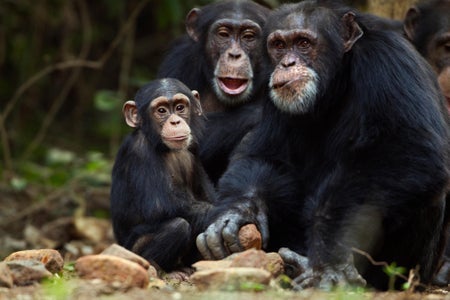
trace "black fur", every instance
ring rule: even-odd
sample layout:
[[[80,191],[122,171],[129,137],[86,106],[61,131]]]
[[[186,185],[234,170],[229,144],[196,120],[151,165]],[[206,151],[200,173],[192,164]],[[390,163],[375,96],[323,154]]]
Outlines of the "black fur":
[[[194,113],[194,98],[188,88],[176,79],[163,79],[153,81],[140,89],[137,94],[135,101],[139,110],[139,115],[142,121],[142,126],[134,130],[124,141],[117,154],[112,174],[111,201],[111,208],[113,228],[118,243],[128,249],[132,250],[167,271],[182,267],[189,266],[197,258],[197,251],[193,242],[197,234],[205,229],[206,221],[215,198],[215,192],[196,154],[197,140],[201,135],[203,118]],[[153,125],[149,111],[150,102],[160,96],[170,97],[176,93],[182,93],[188,96],[190,100],[190,124],[194,140],[190,150],[194,158],[194,168],[192,178],[192,185],[186,183],[174,182],[171,176],[176,176],[176,174],[169,174],[165,159],[171,150],[162,143],[159,132]],[[180,167],[180,173],[184,170]]]
[[[158,77],[173,77],[179,79],[190,88],[199,91],[202,100],[211,98],[214,103],[221,103],[211,86],[216,62],[206,50],[207,38],[207,33],[213,23],[222,18],[239,19],[251,19],[262,27],[268,14],[268,9],[252,1],[221,1],[202,7],[195,29],[200,33],[198,41],[194,41],[187,34],[176,40],[159,68]],[[258,50],[248,53],[252,62],[254,76],[252,93],[247,101],[234,106],[219,104],[221,108],[210,113],[206,107],[207,118],[206,133],[199,144],[200,150],[199,154],[206,171],[213,181],[217,181],[226,168],[230,154],[245,134],[257,124],[261,117],[261,107],[260,103],[266,82],[266,76],[261,60],[262,44]]]
[[[263,113],[263,120],[240,147],[219,183],[219,190],[225,217],[233,210],[233,216],[224,224],[221,218],[209,227],[205,234],[219,233],[214,240],[223,243],[221,234],[237,224],[256,223],[262,232],[267,251],[276,251],[281,247],[288,247],[297,253],[307,257],[310,277],[300,275],[295,282],[301,287],[305,284],[320,287],[326,281],[336,284],[348,274],[350,254],[354,254],[358,271],[371,286],[386,289],[388,277],[379,266],[372,265],[365,257],[352,253],[351,246],[365,251],[378,261],[393,262],[410,270],[419,265],[420,280],[424,283],[430,282],[441,255],[445,241],[444,226],[445,196],[449,180],[449,142],[448,121],[432,70],[407,42],[392,32],[380,30],[366,21],[367,16],[356,13],[356,20],[364,33],[349,52],[342,54],[339,44],[343,25],[340,18],[351,9],[342,6],[326,5],[319,14],[320,1],[305,1],[300,3],[282,6],[269,17],[266,26],[266,35],[284,26],[289,15],[304,15],[308,18],[313,12],[318,19],[314,23],[328,44],[317,59],[322,61],[323,70],[319,70],[320,94],[312,111],[297,115],[280,112],[268,98]],[[199,246],[219,256],[227,252],[200,242]],[[225,238],[234,238],[237,234],[227,234]]]

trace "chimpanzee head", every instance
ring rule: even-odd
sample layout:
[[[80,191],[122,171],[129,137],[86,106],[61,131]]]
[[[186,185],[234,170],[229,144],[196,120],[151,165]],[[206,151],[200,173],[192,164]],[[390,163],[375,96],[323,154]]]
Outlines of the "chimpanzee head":
[[[143,131],[144,134],[152,144],[157,144],[161,142],[170,150],[183,150],[188,148],[196,137],[197,131],[199,127],[198,116],[202,114],[199,95],[197,91],[188,89],[183,83],[176,79],[167,78],[153,81],[142,87],[137,93],[134,101],[127,101],[123,107],[123,111],[126,121],[129,126]]]
[[[339,67],[345,53],[349,51],[357,40],[362,36],[363,32],[355,20],[355,15],[351,12],[346,13],[342,18],[326,7],[317,6],[317,2],[305,1],[300,3],[283,6],[271,15],[267,22],[265,31],[268,54],[273,67],[269,85],[271,98],[274,103],[281,111],[293,114],[303,114],[311,111],[315,105],[318,97],[327,90]]]
[[[204,54],[207,58],[210,75],[215,94],[224,104],[231,106],[246,102],[253,92],[256,74],[259,70],[262,56],[262,27],[270,10],[251,1],[223,1],[218,3],[209,5],[201,9],[195,8],[190,11],[186,18],[186,31],[192,39],[204,46]]]
[[[446,0],[435,0],[431,1],[422,1],[416,6],[410,8],[405,16],[404,25],[404,30],[408,38],[416,48],[428,61],[438,75],[439,84],[443,93],[447,100],[447,107],[450,113],[450,1]]]

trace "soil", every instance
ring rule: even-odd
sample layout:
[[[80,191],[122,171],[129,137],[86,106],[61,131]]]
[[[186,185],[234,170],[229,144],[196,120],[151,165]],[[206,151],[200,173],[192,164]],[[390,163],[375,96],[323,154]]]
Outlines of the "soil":
[[[187,281],[158,280],[150,283],[150,288],[123,290],[119,287],[109,286],[97,280],[81,280],[76,276],[71,263],[81,256],[98,253],[114,242],[108,217],[109,207],[109,186],[83,186],[73,185],[56,190],[47,191],[41,187],[29,187],[25,190],[15,191],[0,182],[0,254],[0,260],[15,251],[30,249],[49,248],[57,249],[63,256],[68,269],[44,283],[21,287],[7,288],[0,287],[0,299],[145,299],[231,299],[235,300],[248,299],[382,299],[450,299],[449,289],[435,288],[425,292],[373,292],[365,290],[339,290],[332,292],[309,290],[298,292],[282,288],[276,284],[265,289],[238,291],[234,290],[228,291],[200,291]],[[101,211],[102,219],[95,216]]]

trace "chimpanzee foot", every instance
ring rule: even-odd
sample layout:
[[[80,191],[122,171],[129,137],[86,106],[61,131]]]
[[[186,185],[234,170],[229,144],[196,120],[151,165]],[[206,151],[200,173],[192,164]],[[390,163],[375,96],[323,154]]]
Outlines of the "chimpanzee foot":
[[[280,248],[279,253],[286,265],[288,270],[286,274],[294,279],[293,284],[295,290],[301,290],[309,288],[317,288],[325,290],[330,290],[336,286],[365,286],[366,282],[358,272],[354,266],[352,256],[344,263],[313,268],[308,265],[308,259],[287,248]]]

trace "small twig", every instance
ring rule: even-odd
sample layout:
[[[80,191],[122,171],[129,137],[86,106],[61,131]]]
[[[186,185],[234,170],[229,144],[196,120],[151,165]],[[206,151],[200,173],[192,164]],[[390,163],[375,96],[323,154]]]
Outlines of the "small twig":
[[[351,250],[367,258],[372,265],[377,266],[389,267],[388,263],[384,261],[376,261],[372,258],[370,254],[362,250],[352,247]],[[413,279],[411,278],[416,278],[416,281],[414,281],[414,287],[420,286],[426,288],[426,285],[420,283],[417,279],[417,270],[410,270],[410,276],[408,277],[400,273],[396,272],[395,276],[399,277],[409,283],[412,283],[409,281]],[[416,275],[415,277],[411,277],[411,272],[415,272],[412,274]]]

